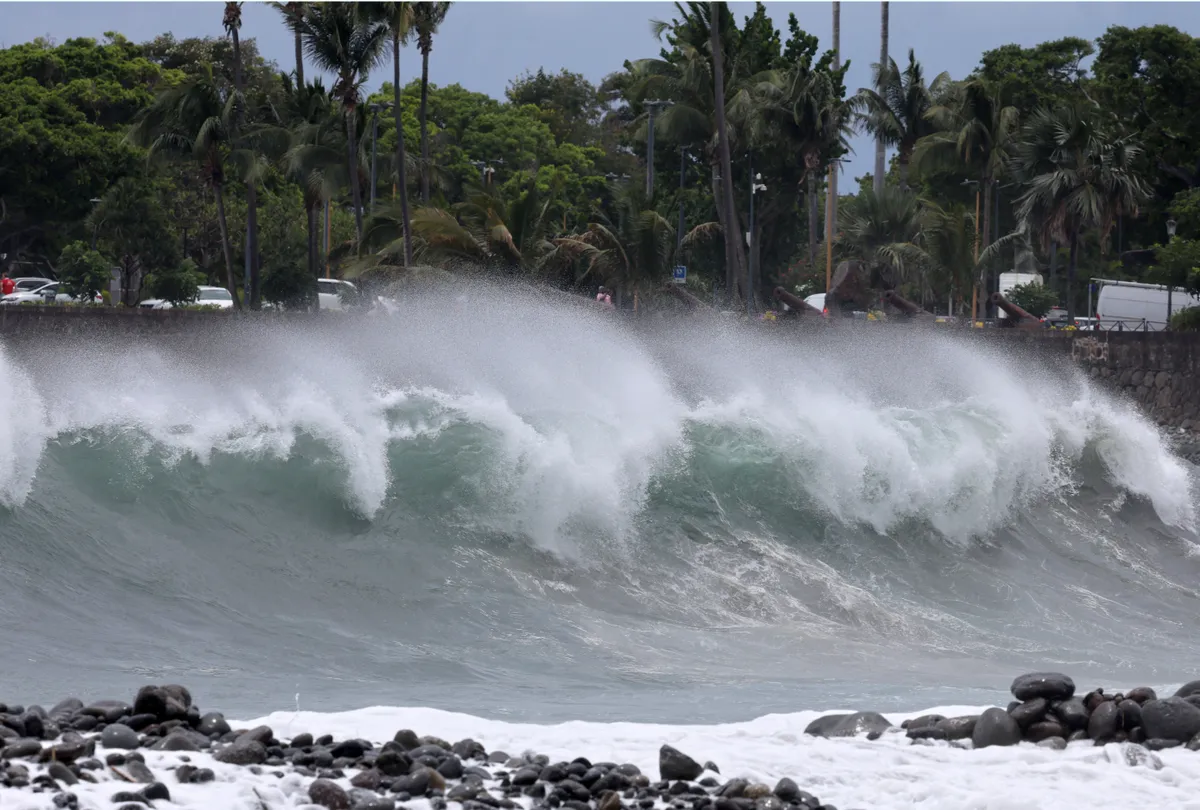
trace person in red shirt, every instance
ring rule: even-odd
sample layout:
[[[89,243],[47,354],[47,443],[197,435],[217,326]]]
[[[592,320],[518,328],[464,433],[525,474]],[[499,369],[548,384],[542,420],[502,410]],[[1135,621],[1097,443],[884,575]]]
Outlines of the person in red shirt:
[[[15,290],[15,283],[9,276],[7,271],[0,276],[0,295],[7,295],[12,294]]]

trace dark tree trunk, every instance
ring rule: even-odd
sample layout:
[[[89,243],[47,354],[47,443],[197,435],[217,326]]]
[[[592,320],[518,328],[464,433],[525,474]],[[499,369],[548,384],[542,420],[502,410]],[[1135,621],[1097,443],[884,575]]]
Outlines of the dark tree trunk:
[[[403,133],[401,105],[400,78],[400,40],[398,35],[393,35],[394,89],[394,122],[397,135],[397,150],[396,155],[398,179],[398,191],[400,196],[401,214],[403,221],[404,249],[404,264],[411,267],[413,254],[412,249],[411,226],[408,203],[407,190],[406,157]]]
[[[261,309],[260,292],[261,284],[257,226],[257,196],[256,183],[252,181],[247,183],[247,228],[249,252],[248,256],[250,283],[249,306],[252,311]]]
[[[363,235],[363,221],[361,181],[357,156],[357,131],[356,109],[354,105],[347,105],[346,109],[348,162],[356,227],[356,247],[361,247]]]
[[[422,47],[422,63],[421,94],[419,112],[420,133],[421,141],[421,194],[423,204],[428,205],[430,198],[430,153],[427,124],[428,77],[429,63],[429,48]]]
[[[807,180],[809,249],[810,269],[815,268],[815,264],[818,246],[819,216],[818,194],[816,184],[816,174],[810,169]]]
[[[728,227],[725,232],[725,248],[728,267],[727,278],[737,279],[739,283],[746,277],[743,269],[746,265],[741,232],[734,202],[731,159],[725,110],[724,60],[719,30],[719,22],[723,3],[712,2],[710,6],[711,15],[711,50],[713,61],[715,109],[721,171],[722,199],[725,210]],[[732,299],[735,285],[731,284],[727,294]],[[749,290],[742,290],[743,296],[748,295]]]
[[[1070,242],[1067,279],[1067,286],[1066,303],[1068,324],[1073,324],[1075,316],[1074,284],[1076,275],[1078,251],[1078,232],[1073,230],[1070,235]]]
[[[219,225],[226,270],[226,285],[233,299],[234,307],[241,310],[241,304],[238,297],[233,268],[232,252],[224,203],[222,186],[218,183],[214,183],[213,187],[218,216]]]
[[[294,42],[296,66],[297,87],[301,89],[304,87],[304,69],[302,39],[300,33],[296,32],[294,36]]]

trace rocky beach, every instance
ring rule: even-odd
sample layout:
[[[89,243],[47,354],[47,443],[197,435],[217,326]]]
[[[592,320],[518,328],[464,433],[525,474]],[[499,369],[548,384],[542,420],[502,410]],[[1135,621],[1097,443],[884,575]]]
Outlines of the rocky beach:
[[[581,739],[579,755],[569,759],[528,748],[490,749],[483,739],[448,739],[403,727],[386,739],[304,732],[286,734],[266,724],[248,727],[214,711],[201,711],[186,686],[144,686],[131,701],[66,699],[50,708],[0,703],[0,808],[142,809],[180,807],[329,810],[550,810],[855,810],[890,804],[837,805],[819,795],[832,784],[827,773],[802,770],[764,780],[764,770],[710,761],[671,745],[678,731],[665,731],[654,763],[631,761],[644,757],[645,747],[629,760],[593,761]],[[1046,757],[1103,748],[1103,756],[1087,759],[1099,779],[1112,763],[1152,772],[1170,772],[1176,763],[1163,762],[1179,748],[1189,760],[1200,753],[1200,681],[1191,681],[1162,699],[1149,686],[1117,691],[1096,688],[1079,695],[1071,678],[1060,673],[1028,673],[1013,680],[1011,704],[957,716],[932,713],[900,719],[869,711],[824,714],[809,722],[801,734],[774,735],[800,753],[810,740],[822,739],[826,757],[862,755],[863,747],[941,749],[966,773],[988,748],[1018,746]]]

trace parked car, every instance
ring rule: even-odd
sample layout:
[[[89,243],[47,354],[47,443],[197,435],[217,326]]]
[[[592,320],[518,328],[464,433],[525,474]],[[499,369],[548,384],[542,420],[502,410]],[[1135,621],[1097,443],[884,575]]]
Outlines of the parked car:
[[[339,279],[318,279],[318,297],[319,309],[339,311],[347,309],[345,298],[357,297],[359,291],[356,285],[350,282]]]
[[[826,293],[817,293],[808,296],[804,299],[805,303],[827,316],[828,313],[825,307],[825,303]]]
[[[35,288],[9,294],[0,298],[0,303],[9,305],[25,303],[67,303],[77,300],[63,291],[59,282],[51,282]],[[103,304],[103,297],[98,294],[93,297],[92,303]]]
[[[225,288],[212,286],[199,286],[197,296],[194,300],[193,304],[221,309],[228,309],[233,308],[234,304],[231,293]],[[145,299],[138,305],[144,308],[157,309],[173,309],[172,303],[164,299]]]
[[[23,292],[32,291],[44,287],[49,284],[54,283],[53,279],[41,277],[21,277],[13,279],[15,286],[14,292]]]

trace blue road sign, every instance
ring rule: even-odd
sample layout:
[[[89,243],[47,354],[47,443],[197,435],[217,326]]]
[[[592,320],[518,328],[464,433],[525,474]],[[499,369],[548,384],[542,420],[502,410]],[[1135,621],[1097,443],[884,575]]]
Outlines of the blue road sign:
[[[677,283],[685,283],[686,281],[687,270],[686,266],[675,266],[673,269],[673,281]]]

